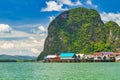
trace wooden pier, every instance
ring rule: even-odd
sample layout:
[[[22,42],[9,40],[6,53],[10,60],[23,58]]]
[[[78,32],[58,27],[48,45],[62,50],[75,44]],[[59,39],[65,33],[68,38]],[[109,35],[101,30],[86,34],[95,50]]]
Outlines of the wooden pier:
[[[107,60],[108,59],[103,60],[99,60],[87,59],[80,59],[82,60],[76,59],[47,59],[42,62],[49,63],[53,63],[51,62],[55,63],[53,62],[62,63],[75,63],[88,62],[116,62],[115,59],[116,58],[114,58]]]

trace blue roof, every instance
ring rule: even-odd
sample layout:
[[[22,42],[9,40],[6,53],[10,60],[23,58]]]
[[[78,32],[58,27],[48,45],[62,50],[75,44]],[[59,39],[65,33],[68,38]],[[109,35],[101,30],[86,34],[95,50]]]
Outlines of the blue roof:
[[[61,53],[60,55],[61,59],[63,57],[72,57],[76,54],[74,53]]]

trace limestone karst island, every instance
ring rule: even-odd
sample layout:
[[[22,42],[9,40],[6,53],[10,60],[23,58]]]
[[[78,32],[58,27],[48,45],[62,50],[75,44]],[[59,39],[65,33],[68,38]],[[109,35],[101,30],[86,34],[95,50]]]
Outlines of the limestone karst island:
[[[104,23],[101,19],[100,15],[97,11],[93,9],[81,8],[76,8],[64,12],[62,13],[53,20],[50,24],[48,28],[48,35],[45,41],[44,48],[43,50],[40,54],[38,58],[38,61],[43,60],[49,62],[65,62],[86,61],[106,61],[104,62],[111,61],[119,61],[120,57],[120,28],[118,24],[112,21],[111,21]]]

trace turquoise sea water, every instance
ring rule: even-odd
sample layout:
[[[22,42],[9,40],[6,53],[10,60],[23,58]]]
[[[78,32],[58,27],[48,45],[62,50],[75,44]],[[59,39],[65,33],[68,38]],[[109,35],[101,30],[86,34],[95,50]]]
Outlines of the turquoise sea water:
[[[120,63],[42,63],[26,62],[20,62],[18,63],[14,62],[11,62],[7,63],[0,63],[0,80],[120,80]]]

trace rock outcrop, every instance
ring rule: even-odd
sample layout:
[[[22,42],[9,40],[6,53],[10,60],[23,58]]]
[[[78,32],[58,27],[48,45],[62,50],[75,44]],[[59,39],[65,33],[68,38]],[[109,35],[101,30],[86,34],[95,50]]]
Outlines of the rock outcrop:
[[[90,54],[97,51],[115,51],[119,50],[120,46],[120,29],[119,25],[114,22],[111,21],[104,24],[99,14],[96,10],[84,8],[77,8],[70,10],[62,13],[53,20],[50,24],[48,28],[48,35],[45,41],[44,48],[44,49],[40,54],[38,58],[38,60],[45,58],[43,57],[49,54],[54,54],[62,52],[72,52],[79,53]]]

